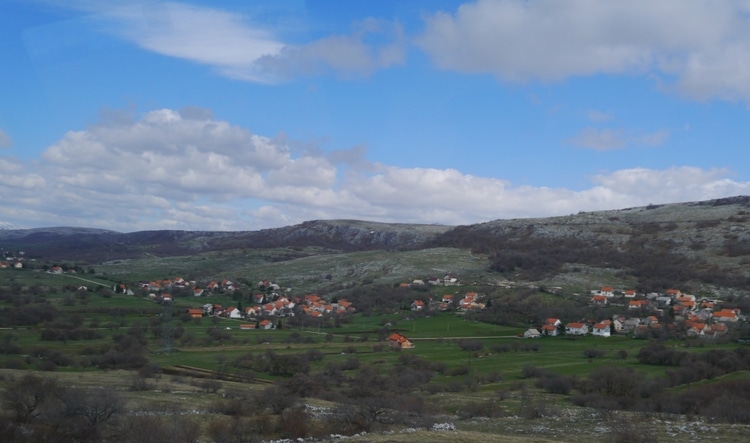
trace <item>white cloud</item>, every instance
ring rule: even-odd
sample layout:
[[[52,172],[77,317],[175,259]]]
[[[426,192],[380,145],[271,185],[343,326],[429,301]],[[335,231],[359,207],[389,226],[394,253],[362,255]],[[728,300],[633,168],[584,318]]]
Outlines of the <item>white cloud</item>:
[[[404,63],[406,55],[406,44],[402,29],[399,25],[380,22],[370,19],[358,27],[352,35],[338,35],[327,37],[302,45],[288,45],[276,53],[262,57],[252,67],[270,78],[283,79],[304,75],[318,74],[332,71],[347,76],[366,76],[377,70]],[[374,41],[369,37],[380,37],[380,41]]]
[[[69,131],[39,158],[28,162],[0,156],[0,193],[3,197],[3,221],[21,226],[76,225],[128,231],[147,229],[245,230],[286,225],[319,218],[343,218],[393,222],[468,224],[500,218],[533,217],[569,214],[583,210],[610,209],[666,202],[698,200],[750,193],[750,183],[733,181],[728,170],[679,167],[663,170],[636,168],[591,176],[588,189],[578,190],[515,185],[506,180],[470,175],[454,169],[405,168],[367,162],[363,146],[326,153],[312,148],[295,153],[283,139],[270,139],[213,117],[209,110],[193,109],[183,112],[163,108],[132,119],[110,119],[81,131]]]
[[[554,81],[573,76],[585,76],[597,74],[630,74],[655,73],[664,77],[663,81],[675,80],[666,86],[692,98],[750,99],[750,28],[748,3],[742,0],[711,2],[696,0],[633,0],[625,2],[615,2],[604,0],[573,0],[562,2],[555,0],[479,0],[461,5],[454,13],[439,12],[426,16],[424,32],[415,39],[416,44],[431,56],[435,64],[441,68],[470,73],[489,73],[505,81],[521,82],[531,80]]]
[[[214,8],[204,7],[175,2],[150,2],[146,4],[127,3],[123,6],[116,6],[87,3],[77,5],[92,12],[90,20],[101,25],[103,31],[115,34],[153,52],[215,67],[219,72],[229,75],[234,72],[242,72],[250,80],[263,81],[262,77],[253,75],[252,64],[261,57],[279,52],[285,46],[271,32],[253,24],[248,17]]]
[[[86,20],[104,32],[132,42],[144,49],[163,55],[210,66],[223,76],[250,82],[273,83],[304,75],[322,74],[331,71],[347,76],[366,76],[377,70],[401,63],[405,60],[406,42],[401,25],[368,19],[356,24],[352,35],[336,35],[301,44],[286,43],[268,23],[260,24],[250,16],[222,9],[177,2],[156,2],[126,1],[113,4],[78,0],[67,6],[90,13]]]
[[[590,120],[594,122],[604,122],[609,121],[613,119],[613,115],[612,113],[596,110],[590,110],[587,115]]]
[[[9,135],[1,129],[0,130],[0,148],[7,148],[11,146],[12,142],[12,141]]]
[[[576,146],[602,151],[617,149],[625,147],[628,144],[621,130],[605,128],[604,129],[590,128],[586,128],[566,142]]]
[[[659,130],[659,131],[652,133],[643,134],[635,138],[635,142],[641,144],[651,146],[659,146],[666,142],[670,135],[670,131],[666,130]]]
[[[582,130],[577,134],[565,142],[569,144],[580,147],[592,149],[599,151],[605,151],[619,149],[632,145],[660,146],[666,142],[670,135],[670,131],[665,129],[650,133],[645,133],[633,134],[627,133],[621,129],[604,128],[600,129],[588,127]]]

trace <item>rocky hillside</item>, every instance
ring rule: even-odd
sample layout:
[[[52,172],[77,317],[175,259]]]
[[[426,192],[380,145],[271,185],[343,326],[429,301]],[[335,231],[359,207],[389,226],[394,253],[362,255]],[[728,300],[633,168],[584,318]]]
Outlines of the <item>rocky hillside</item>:
[[[139,257],[148,254],[163,256],[183,255],[211,251],[242,248],[257,249],[285,247],[308,247],[313,246],[342,251],[357,251],[387,249],[417,249],[438,235],[448,231],[450,227],[434,225],[392,224],[351,220],[334,220],[330,221],[310,221],[297,225],[267,230],[232,232],[177,231],[143,231],[131,233],[121,233],[103,230],[63,227],[0,231],[0,247],[8,251],[24,250],[29,257],[42,257],[48,260],[83,260],[93,263],[109,260]]]
[[[91,263],[153,255],[163,257],[233,249],[302,248],[315,247],[330,251],[405,250],[444,247],[468,249],[487,256],[489,268],[510,278],[539,281],[572,269],[578,265],[617,270],[640,281],[642,290],[657,290],[676,285],[688,285],[697,282],[750,290],[750,196],[688,203],[667,204],[607,211],[587,212],[568,216],[532,219],[498,220],[475,225],[454,227],[431,225],[393,224],[351,220],[313,221],[281,228],[240,232],[156,231],[122,233],[102,230],[74,228],[54,228],[0,231],[0,247],[8,251],[24,250],[29,257],[41,257],[47,260],[79,260]]]
[[[489,255],[492,269],[505,273],[514,273],[530,280],[545,278],[559,271],[568,263],[619,269],[638,278],[643,284],[643,289],[657,289],[698,280],[736,288],[750,288],[750,196],[741,196],[700,202],[658,205],[618,210],[580,213],[575,215],[540,219],[499,220],[486,223],[455,228],[435,238],[431,244],[467,248]]]

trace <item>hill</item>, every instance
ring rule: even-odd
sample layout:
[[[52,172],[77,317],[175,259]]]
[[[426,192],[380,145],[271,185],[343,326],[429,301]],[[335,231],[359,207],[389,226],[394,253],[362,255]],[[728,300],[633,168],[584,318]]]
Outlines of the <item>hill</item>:
[[[8,251],[24,250],[27,257],[38,257],[47,261],[76,260],[91,264],[133,258],[191,256],[220,251],[288,249],[289,253],[270,255],[267,261],[274,262],[319,255],[343,254],[370,251],[416,251],[441,248],[463,249],[488,259],[482,267],[508,279],[544,282],[554,284],[584,269],[607,269],[623,277],[637,280],[638,290],[651,291],[676,286],[698,290],[706,284],[729,290],[749,290],[750,284],[750,196],[695,202],[666,204],[606,211],[584,212],[567,216],[531,219],[497,220],[479,224],[454,227],[434,225],[394,224],[352,220],[318,220],[281,228],[234,232],[176,231],[145,231],[128,233],[82,228],[53,228],[0,231],[0,246]],[[396,279],[414,276],[414,267],[405,262],[394,267],[408,270],[408,274],[390,276]],[[405,256],[401,255],[391,260],[403,260]],[[240,269],[243,263],[234,263]]]

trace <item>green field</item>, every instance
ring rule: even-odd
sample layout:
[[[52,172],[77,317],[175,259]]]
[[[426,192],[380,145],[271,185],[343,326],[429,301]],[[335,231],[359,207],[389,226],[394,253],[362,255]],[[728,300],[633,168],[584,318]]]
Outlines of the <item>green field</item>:
[[[53,275],[37,270],[0,272],[0,313],[8,326],[0,330],[0,385],[7,385],[31,369],[71,384],[92,387],[111,386],[125,395],[132,410],[160,410],[166,408],[209,410],[235,392],[249,397],[261,392],[273,383],[283,386],[294,378],[289,374],[261,368],[260,361],[314,355],[305,371],[309,381],[321,374],[338,374],[342,386],[351,386],[360,374],[389,378],[414,369],[410,362],[423,361],[435,364],[429,381],[410,395],[428,398],[431,412],[452,415],[475,403],[491,404],[503,418],[521,414],[528,397],[555,408],[560,426],[576,432],[575,419],[588,425],[587,436],[595,439],[597,423],[571,404],[571,396],[544,392],[527,373],[531,367],[574,380],[584,380],[599,368],[612,366],[635,371],[641,379],[662,378],[675,367],[641,364],[636,357],[641,348],[653,342],[627,336],[518,338],[527,327],[490,324],[453,311],[416,314],[407,309],[393,310],[386,315],[348,314],[335,328],[332,321],[294,327],[291,318],[280,318],[281,329],[263,331],[239,329],[245,321],[205,317],[193,320],[185,315],[186,310],[209,303],[227,306],[248,305],[246,296],[219,294],[201,297],[176,297],[172,305],[161,305],[139,290],[136,295],[114,294],[111,290],[116,283],[179,276],[187,278],[209,265],[217,272],[212,277],[236,275],[236,261],[243,251],[192,258],[150,258],[101,264],[93,274]],[[347,275],[349,279],[379,279],[392,287],[406,276],[421,277],[417,269],[435,261],[458,263],[466,269],[481,269],[473,255],[458,250],[443,249],[417,253],[401,252],[387,259],[382,252],[327,255],[268,264],[268,256],[243,261],[243,278],[250,282],[283,274],[295,289],[333,286],[338,276]],[[514,422],[497,417],[498,422],[462,421],[455,441],[471,441],[479,435],[512,435],[503,441],[568,441],[549,431],[528,435],[528,425],[514,429]],[[582,305],[576,295],[509,288],[495,293],[513,298],[528,297],[536,308],[565,309]],[[444,295],[483,290],[482,284],[468,284],[459,288],[436,288],[407,294],[439,300]],[[741,345],[729,343],[690,347],[683,341],[663,341],[666,347],[697,354],[716,349],[732,350]],[[692,387],[725,381],[750,379],[749,371],[738,371],[718,378],[670,388],[676,394]],[[415,346],[410,349],[394,350],[384,338],[394,332],[403,333]],[[134,391],[131,385],[145,366],[158,375],[147,383],[150,388]],[[305,398],[305,403],[331,409],[337,404],[329,398]],[[217,393],[200,387],[207,378],[222,380]],[[132,358],[131,352],[145,359],[132,368],[118,359]],[[219,419],[223,415],[212,412],[200,420]],[[586,351],[601,351],[600,357],[586,357]],[[400,259],[409,264],[397,269],[393,264]],[[727,441],[740,441],[726,429]],[[78,285],[87,285],[88,291],[75,291]],[[264,252],[283,256],[287,250]],[[234,266],[232,272],[219,270],[223,266]],[[74,336],[73,330],[82,330],[85,336]],[[391,441],[420,441],[394,437]],[[30,316],[40,317],[37,322],[26,319]],[[418,438],[432,438],[428,432]],[[45,312],[55,313],[45,320]],[[165,341],[164,334],[174,337]]]

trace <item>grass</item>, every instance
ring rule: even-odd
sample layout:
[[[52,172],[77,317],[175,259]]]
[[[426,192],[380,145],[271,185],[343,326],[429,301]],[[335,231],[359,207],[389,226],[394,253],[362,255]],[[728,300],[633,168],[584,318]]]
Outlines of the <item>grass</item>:
[[[0,354],[0,367],[13,360],[33,369],[38,362],[29,356],[42,347],[77,356],[86,348],[115,345],[116,339],[138,325],[146,328],[148,361],[163,368],[181,365],[214,370],[248,352],[258,355],[270,349],[278,354],[320,351],[326,355],[322,361],[312,363],[312,374],[331,362],[343,362],[353,357],[386,373],[400,368],[399,357],[406,353],[446,365],[446,374],[435,375],[432,382],[448,384],[468,377],[447,375],[452,370],[468,366],[469,377],[499,371],[504,380],[480,385],[475,391],[430,395],[428,400],[449,414],[472,401],[495,400],[497,391],[511,392],[499,405],[507,416],[489,420],[459,420],[452,415],[444,418],[457,424],[458,432],[418,431],[355,437],[354,441],[390,442],[431,441],[547,442],[552,441],[611,441],[601,429],[614,429],[614,425],[584,409],[571,407],[568,397],[545,394],[533,387],[534,380],[523,380],[523,369],[530,365],[582,379],[595,369],[609,364],[633,369],[646,376],[663,376],[668,367],[639,364],[635,355],[649,342],[625,337],[545,337],[531,341],[515,337],[525,328],[479,323],[449,312],[422,317],[405,310],[390,315],[358,316],[336,329],[289,329],[269,331],[240,331],[240,321],[207,319],[183,321],[179,315],[186,309],[209,303],[237,306],[238,300],[228,295],[175,298],[172,325],[197,338],[191,347],[175,339],[173,352],[166,352],[158,337],[166,309],[146,298],[117,294],[106,298],[102,292],[89,292],[84,299],[66,290],[66,286],[83,284],[93,289],[124,282],[133,287],[137,281],[181,277],[190,280],[208,280],[226,278],[243,283],[245,296],[252,292],[256,281],[266,278],[292,289],[293,294],[313,292],[334,296],[342,290],[378,283],[391,285],[453,272],[461,276],[464,286],[454,288],[428,287],[431,298],[477,290],[502,278],[487,271],[487,257],[456,248],[439,248],[416,251],[372,251],[345,253],[317,248],[280,248],[264,250],[238,249],[167,258],[145,254],[142,259],[118,260],[96,265],[96,274],[53,275],[31,270],[0,272],[0,287],[42,287],[47,301],[64,313],[61,317],[84,316],[83,326],[95,328],[102,333],[101,339],[60,342],[40,341],[41,326],[0,331],[0,340],[7,339],[24,349],[22,354]],[[192,385],[189,377],[160,377],[149,391],[135,392],[127,390],[133,371],[100,371],[89,368],[60,367],[52,375],[64,383],[91,386],[112,386],[125,393],[132,409],[150,410],[171,408],[204,411],[219,398]],[[563,296],[541,292],[531,295],[532,305],[555,312],[557,307],[578,305],[589,298],[588,290],[605,284],[626,287],[634,286],[632,279],[619,278],[616,270],[570,265],[564,274],[538,284],[562,287]],[[682,437],[688,440],[743,441],[739,433],[747,427],[711,426],[711,431],[675,431],[651,416],[642,426],[655,429],[660,441]],[[533,397],[555,407],[555,416],[528,421],[518,419],[521,385],[527,386]],[[395,353],[377,340],[377,331],[386,322],[392,322],[391,330],[403,332],[417,347]],[[222,394],[243,390],[260,390],[266,386],[223,381]],[[229,342],[203,342],[211,328],[219,328],[230,336]],[[457,343],[464,338],[482,342],[482,350],[474,352],[463,351]],[[0,370],[0,386],[22,372],[5,369]],[[286,343],[292,333],[313,339],[315,343]],[[602,358],[585,358],[584,351],[597,348],[606,352]],[[690,352],[703,352],[709,348],[685,348],[681,342],[665,343]],[[750,372],[731,373],[721,379],[747,379]],[[512,296],[523,290],[519,288],[496,292]],[[266,374],[256,374],[269,382],[280,378]],[[730,348],[737,345],[711,345],[711,349]],[[626,351],[627,358],[618,358],[618,351]],[[415,297],[428,294],[414,291]]]
[[[250,284],[268,278],[299,293],[336,290],[340,285],[349,286],[370,282],[390,284],[452,272],[460,273],[467,284],[487,279],[487,260],[485,256],[473,254],[469,251],[453,248],[439,248],[414,251],[370,251],[346,253],[310,247],[297,249],[285,248],[256,250],[252,249],[236,249],[175,257],[161,257],[147,256],[140,259],[116,260],[96,266],[96,272],[113,281],[135,281],[180,277],[187,279],[239,279]]]

